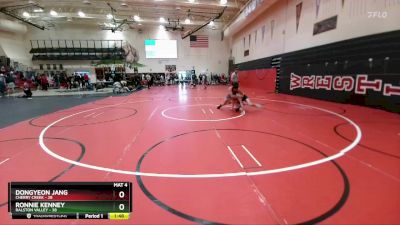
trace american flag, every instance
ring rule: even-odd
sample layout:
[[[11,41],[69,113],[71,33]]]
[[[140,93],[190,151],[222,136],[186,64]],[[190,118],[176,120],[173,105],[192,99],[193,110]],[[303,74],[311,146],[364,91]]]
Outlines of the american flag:
[[[197,48],[208,48],[209,41],[208,40],[208,36],[206,35],[191,35],[190,38],[190,47]]]

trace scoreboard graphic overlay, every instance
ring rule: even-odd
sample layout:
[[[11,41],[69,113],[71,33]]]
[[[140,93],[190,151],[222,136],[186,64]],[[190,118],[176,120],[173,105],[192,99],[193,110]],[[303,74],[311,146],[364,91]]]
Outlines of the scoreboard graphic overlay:
[[[132,184],[129,182],[54,182],[50,183],[44,182],[9,182],[8,209],[13,219],[118,219],[128,219],[132,210]]]

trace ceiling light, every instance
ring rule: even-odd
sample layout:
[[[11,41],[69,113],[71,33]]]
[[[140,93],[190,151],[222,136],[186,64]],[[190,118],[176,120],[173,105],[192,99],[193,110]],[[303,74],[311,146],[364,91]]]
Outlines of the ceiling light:
[[[83,3],[89,5],[92,3],[88,0],[84,0]]]
[[[140,23],[137,25],[142,26],[142,24]]]
[[[30,17],[30,14],[29,13],[25,11],[25,13],[24,11],[22,15],[25,17]]]
[[[122,1],[121,6],[126,7],[128,6],[127,3],[123,2]]]
[[[196,1],[194,0],[188,0],[188,2],[193,3]]]
[[[78,14],[80,17],[85,17],[85,13],[81,11],[79,11]]]
[[[68,22],[72,22],[72,18],[70,17],[68,17],[67,20]]]
[[[210,21],[209,25],[212,26],[214,26],[215,25],[214,21]]]
[[[56,11],[52,10],[50,12],[51,17],[52,16],[57,16],[58,14]]]
[[[161,23],[165,23],[167,21],[162,17],[161,16],[159,20]]]
[[[220,0],[220,4],[223,5],[227,4],[227,0]]]
[[[39,8],[32,10],[36,13],[44,12],[43,11],[43,9]]]
[[[184,24],[190,24],[191,22],[189,18],[186,18],[184,22],[186,23]]]
[[[113,19],[113,15],[112,14],[108,14],[106,15],[107,19],[111,19],[109,20]]]
[[[134,15],[134,17],[133,17],[135,21],[140,21],[141,19],[138,15]]]

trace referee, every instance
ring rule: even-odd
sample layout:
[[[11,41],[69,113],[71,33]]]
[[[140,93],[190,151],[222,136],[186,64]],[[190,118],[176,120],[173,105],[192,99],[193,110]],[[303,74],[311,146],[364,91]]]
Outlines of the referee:
[[[238,67],[236,67],[234,71],[235,72],[232,72],[230,79],[231,80],[231,84],[233,88],[239,88],[239,82]]]

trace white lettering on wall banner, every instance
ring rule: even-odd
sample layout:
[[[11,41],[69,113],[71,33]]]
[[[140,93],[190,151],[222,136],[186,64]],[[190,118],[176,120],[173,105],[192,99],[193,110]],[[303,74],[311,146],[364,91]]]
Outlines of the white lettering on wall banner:
[[[315,89],[320,89],[331,90],[332,86],[332,76],[316,76],[316,84]]]
[[[394,86],[391,84],[385,84],[384,87],[384,91],[383,93],[385,96],[398,95],[400,96],[400,86]]]
[[[353,77],[349,76],[335,76],[333,82],[333,89],[337,91],[343,91],[343,90],[348,92],[353,90],[355,82],[354,81]]]
[[[290,81],[290,90],[301,89],[308,89],[317,90],[319,89],[341,91],[352,92],[354,91],[357,94],[361,94],[365,95],[367,92],[367,90],[370,90],[378,92],[382,91],[384,96],[400,95],[400,86],[396,86],[392,84],[388,83],[384,84],[383,80],[380,79],[368,80],[368,75],[364,74],[354,76],[343,76],[321,75],[317,75],[301,76],[291,72]]]

